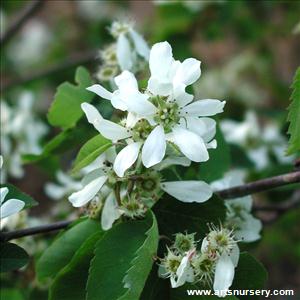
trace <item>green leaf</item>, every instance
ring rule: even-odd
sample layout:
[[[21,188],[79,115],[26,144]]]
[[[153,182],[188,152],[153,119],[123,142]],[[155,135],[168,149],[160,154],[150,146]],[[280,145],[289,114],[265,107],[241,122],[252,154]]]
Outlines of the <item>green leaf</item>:
[[[105,138],[99,134],[98,134],[92,138],[83,145],[78,154],[76,158],[72,172],[76,172],[88,165],[96,159],[96,158],[110,147],[112,146],[112,145],[111,141]]]
[[[263,289],[265,285],[267,278],[267,272],[262,264],[253,257],[253,256],[246,252],[241,253],[237,268],[236,267],[235,274],[233,284],[231,288],[232,290],[235,289],[242,290],[240,289],[247,290],[256,290]],[[261,297],[256,297],[252,295],[250,296],[243,296],[242,300],[243,299],[257,299],[255,298],[261,299]]]
[[[49,300],[80,300],[85,299],[85,290],[90,264],[90,262],[94,255],[94,250],[96,242],[100,239],[104,232],[100,231],[95,233],[86,240],[75,253],[69,264],[64,267],[58,274],[55,278],[53,283],[51,287],[50,286]]]
[[[226,209],[223,201],[215,195],[210,199],[203,203],[184,203],[173,198],[165,194],[155,205],[153,209],[156,216],[159,227],[159,232],[171,238],[173,234],[180,232],[196,233],[199,234],[199,238],[204,236],[207,231],[208,231],[207,224],[212,222],[218,225],[225,217]]]
[[[89,219],[84,219],[84,220],[76,224],[72,227],[61,234],[58,237],[46,250],[38,260],[36,268],[38,279],[41,280],[47,277],[52,277],[56,276],[59,271],[68,264],[72,257],[84,241],[97,231],[101,230],[99,222]]]
[[[37,202],[31,197],[27,194],[21,191],[16,187],[14,185],[10,184],[6,183],[8,184],[2,184],[1,187],[7,187],[9,191],[6,197],[5,196],[5,200],[12,199],[17,199],[21,200],[26,203],[25,204],[24,209],[32,207],[38,205],[38,202]]]
[[[149,212],[144,220],[136,221],[130,221],[116,225],[110,230],[104,234],[103,238],[98,241],[96,245],[95,256],[91,263],[90,272],[87,285],[87,300],[113,300],[117,299],[121,300],[138,300],[145,284],[153,263],[153,257],[156,253],[158,244],[158,231],[156,221],[153,213]]]
[[[231,165],[231,159],[229,146],[225,140],[222,132],[218,126],[215,138],[216,138],[217,142],[217,149],[209,149],[209,155],[210,159],[206,162],[201,163],[199,167],[199,179],[203,180],[207,182],[211,182],[220,178],[223,177],[224,173],[228,171]]]
[[[1,243],[0,250],[0,255],[1,261],[0,268],[0,272],[6,272],[18,269],[22,267],[28,263],[29,259],[29,257],[25,250],[15,244],[11,243]]]
[[[89,126],[85,126],[85,121],[82,125],[80,121],[77,127],[64,130],[58,134],[53,138],[45,145],[41,154],[37,155],[27,154],[22,156],[23,162],[28,163],[37,162],[45,159],[52,155],[62,154],[71,149],[86,142],[90,138],[94,135],[94,130]]]
[[[58,88],[53,102],[48,113],[48,119],[49,123],[53,126],[57,126],[66,129],[75,126],[76,122],[82,117],[83,113],[81,107],[81,103],[86,102],[91,102],[94,95],[90,92],[85,89],[93,83],[90,77],[89,73],[86,69],[82,67],[78,67],[76,71],[75,78],[76,85],[66,82],[62,83]]]
[[[140,300],[165,300],[169,299],[170,289],[169,283],[168,280],[160,278],[158,275],[158,264],[154,264],[146,282],[142,293],[140,297]]]
[[[21,293],[17,289],[13,289],[5,288],[1,287],[0,292],[0,299],[13,300],[24,300],[24,298]]]
[[[291,102],[288,108],[289,112],[287,120],[290,124],[288,130],[288,134],[290,134],[289,145],[287,150],[287,154],[289,155],[295,153],[300,150],[300,67],[298,67],[294,79],[292,86],[293,91],[291,97]]]

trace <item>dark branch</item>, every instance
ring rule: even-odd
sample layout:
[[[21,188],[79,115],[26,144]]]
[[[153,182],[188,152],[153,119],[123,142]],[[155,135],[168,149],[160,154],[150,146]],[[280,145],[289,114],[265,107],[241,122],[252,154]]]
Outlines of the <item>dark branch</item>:
[[[249,183],[239,186],[215,192],[224,199],[228,199],[247,195],[263,191],[269,190],[273,188],[295,183],[300,182],[300,171],[295,172],[291,173],[273,177]],[[30,235],[45,233],[62,229],[67,227],[73,221],[63,221],[61,222],[53,223],[48,225],[44,225],[31,228],[7,232],[0,232],[0,241],[2,242]],[[295,197],[297,198],[293,200],[287,204],[283,204],[280,206],[275,206],[273,210],[277,211],[280,213],[284,212],[289,209],[298,205],[299,205],[299,197]],[[271,210],[271,206],[266,206],[265,208],[261,207],[261,210]]]
[[[46,233],[63,229],[69,226],[73,221],[62,221],[54,223],[45,225],[43,225],[30,228],[17,230],[8,232],[1,232],[0,235],[0,240],[1,242],[5,242],[10,240],[33,235],[42,233]]]
[[[44,2],[43,0],[34,0],[27,5],[16,17],[14,21],[8,28],[1,36],[0,41],[2,47],[12,38],[27,21],[41,8]]]
[[[281,175],[260,180],[234,187],[222,190],[216,192],[221,198],[226,199],[230,199],[248,195],[272,189],[286,185],[296,183],[300,183],[300,171],[296,171],[291,173]]]
[[[31,72],[30,74],[22,76],[16,79],[11,80],[3,83],[2,88],[2,92],[10,88],[30,82],[36,80],[55,74],[79,65],[86,64],[96,59],[96,51],[89,51],[79,54],[75,54],[68,58],[51,66],[41,70]]]

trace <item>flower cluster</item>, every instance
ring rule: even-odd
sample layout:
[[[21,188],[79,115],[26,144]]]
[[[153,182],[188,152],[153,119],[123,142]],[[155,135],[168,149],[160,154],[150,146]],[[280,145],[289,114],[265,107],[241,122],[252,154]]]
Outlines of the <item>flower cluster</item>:
[[[40,139],[46,134],[48,130],[45,124],[35,116],[33,111],[34,99],[33,94],[29,92],[23,92],[18,100],[18,103],[16,107],[12,107],[2,100],[0,104],[1,116],[1,153],[4,158],[4,165],[1,171],[1,182],[6,182],[7,172],[11,177],[20,178],[25,174],[22,167],[21,154],[38,154],[41,152]]]
[[[269,166],[271,162],[271,157],[274,156],[278,162],[283,164],[290,163],[294,160],[294,156],[285,157],[286,145],[286,138],[280,133],[280,129],[276,123],[272,122],[267,122],[264,126],[260,125],[258,118],[254,111],[248,111],[245,116],[245,120],[242,122],[238,122],[231,120],[223,120],[220,124],[221,128],[224,133],[226,140],[231,143],[236,144],[244,148],[250,160],[254,163],[256,170],[261,170]]]
[[[180,287],[186,283],[199,284],[203,287],[213,287],[217,295],[225,296],[225,292],[231,286],[234,276],[234,271],[239,259],[239,248],[233,232],[221,226],[217,227],[211,224],[210,231],[202,241],[201,250],[197,250],[197,241],[194,240],[195,234],[184,234],[180,233],[176,234],[175,241],[169,249],[167,254],[161,261],[159,268],[159,276],[163,278],[170,278],[172,288]]]
[[[117,89],[112,92],[97,84],[86,89],[111,102],[112,106],[127,115],[117,123],[104,119],[98,110],[91,104],[84,102],[81,106],[88,120],[102,136],[112,141],[112,146],[102,155],[106,157],[103,164],[85,176],[82,182],[83,188],[69,197],[70,202],[77,208],[92,203],[92,215],[98,216],[102,210],[102,227],[106,229],[110,228],[115,220],[122,215],[133,218],[143,216],[146,210],[165,192],[181,201],[188,202],[204,202],[211,197],[212,191],[209,185],[201,181],[179,181],[165,182],[160,171],[172,165],[178,165],[189,166],[191,162],[203,162],[209,159],[208,149],[217,147],[214,137],[216,130],[216,122],[210,117],[222,112],[225,102],[214,99],[209,99],[193,101],[193,95],[186,92],[187,87],[197,81],[200,76],[200,62],[192,57],[181,62],[174,59],[171,46],[166,42],[154,44],[150,52],[149,66],[151,75],[146,90],[140,91],[137,80],[132,72],[124,71],[114,79]]]
[[[119,73],[124,70],[128,70],[134,72],[134,73],[141,69],[144,63],[148,61],[149,57],[149,48],[146,42],[140,34],[134,30],[134,26],[129,22],[119,22],[115,21],[108,30],[116,40],[116,42],[109,45],[104,49],[100,51],[99,56],[102,62],[102,64],[99,69],[96,76],[101,81],[109,81],[113,79]]]

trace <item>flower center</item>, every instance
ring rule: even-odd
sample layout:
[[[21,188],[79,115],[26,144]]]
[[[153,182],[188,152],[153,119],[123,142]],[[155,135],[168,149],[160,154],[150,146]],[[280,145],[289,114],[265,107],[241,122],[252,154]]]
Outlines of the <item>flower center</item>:
[[[132,131],[132,136],[135,141],[144,141],[152,131],[152,127],[147,120],[143,119],[140,119],[133,128]]]
[[[170,132],[173,126],[178,123],[180,119],[179,114],[179,109],[178,104],[174,102],[170,102],[166,101],[166,97],[155,96],[157,97],[152,97],[150,100],[157,106],[158,110],[154,118],[155,122],[156,122],[161,125],[162,125],[166,133]]]

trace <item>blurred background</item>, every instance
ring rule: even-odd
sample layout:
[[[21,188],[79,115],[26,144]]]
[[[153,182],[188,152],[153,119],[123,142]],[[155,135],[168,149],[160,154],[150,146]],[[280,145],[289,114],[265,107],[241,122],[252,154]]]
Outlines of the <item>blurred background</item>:
[[[65,197],[78,186],[77,180],[66,175],[77,151],[54,156],[34,164],[24,164],[24,154],[39,154],[47,141],[60,131],[55,128],[51,128],[47,121],[46,113],[53,99],[58,85],[65,81],[74,82],[74,73],[77,66],[82,65],[88,68],[95,81],[99,81],[97,74],[101,61],[98,52],[114,41],[108,29],[114,20],[134,22],[136,31],[143,35],[149,45],[166,39],[172,46],[175,58],[182,60],[188,57],[194,57],[201,60],[202,75],[193,88],[197,99],[214,98],[227,101],[225,113],[220,116],[220,125],[226,140],[232,145],[232,166],[246,169],[249,181],[279,174],[293,170],[296,157],[285,157],[287,141],[287,109],[291,92],[290,86],[295,72],[300,63],[300,1],[294,1],[89,1],[38,1],[21,27],[11,29],[13,24],[32,3],[32,1],[1,1],[0,15],[1,19],[1,153],[4,157],[2,182],[9,181],[38,200],[40,205],[33,209],[30,216],[24,216],[3,226],[13,229],[52,220],[68,217],[74,213]],[[296,289],[300,295],[300,208],[282,214],[270,211],[257,211],[257,216],[262,218],[266,224],[262,240],[251,245],[251,251],[266,267],[269,273],[268,288],[277,289]],[[31,281],[34,275],[30,270],[13,273],[14,282],[5,277],[5,288],[34,286],[28,299],[45,299],[44,286]],[[300,195],[292,192],[290,188],[283,188],[275,191],[254,196],[256,203],[278,203]],[[32,241],[28,239],[23,241],[34,255],[43,249],[45,241]],[[18,290],[13,290],[5,300],[25,299]]]

